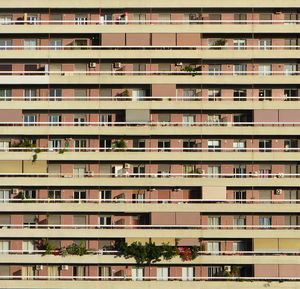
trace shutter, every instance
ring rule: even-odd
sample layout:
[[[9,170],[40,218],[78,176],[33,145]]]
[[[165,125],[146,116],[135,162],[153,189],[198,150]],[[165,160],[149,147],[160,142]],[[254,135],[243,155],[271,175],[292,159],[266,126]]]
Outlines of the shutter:
[[[47,161],[36,161],[34,162],[30,161],[24,161],[24,173],[47,173]]]
[[[0,276],[9,276],[10,274],[10,267],[7,265],[0,265]]]
[[[56,175],[60,175],[61,171],[61,165],[59,164],[49,164],[48,167],[48,173],[52,175],[52,174]]]
[[[130,110],[126,110],[126,122],[149,122],[150,118],[150,110],[142,109],[128,109]]]
[[[158,114],[158,122],[170,122],[171,118],[170,114]]]
[[[73,218],[73,223],[76,225],[85,225],[86,223],[86,216],[81,216],[75,215]]]
[[[263,191],[259,191],[259,199],[264,199],[271,200],[272,198],[272,191],[270,190],[261,190]]]
[[[278,250],[278,245],[279,247],[278,240],[279,239],[254,239],[253,244],[253,250],[256,251],[271,251]]]
[[[0,161],[0,173],[22,173],[22,161]]]
[[[36,215],[24,215],[23,218],[23,223],[35,223],[36,217]]]
[[[50,215],[48,219],[48,224],[52,225],[56,225],[61,224],[61,216],[59,215]]]

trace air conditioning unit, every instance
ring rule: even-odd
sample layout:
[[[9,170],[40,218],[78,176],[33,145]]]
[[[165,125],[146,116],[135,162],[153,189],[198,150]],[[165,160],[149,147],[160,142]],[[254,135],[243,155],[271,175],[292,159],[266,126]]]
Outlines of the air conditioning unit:
[[[129,169],[130,168],[130,164],[129,163],[125,163],[124,166],[125,169]]]
[[[94,176],[94,172],[92,171],[88,171],[84,174],[87,176]]]
[[[15,188],[14,188],[12,193],[14,194],[18,194],[19,193],[19,189]]]
[[[281,189],[276,189],[275,191],[275,195],[281,195],[283,192],[283,190]]]
[[[115,64],[114,62],[114,68],[121,68],[121,63],[120,62],[116,62]]]
[[[97,63],[95,62],[89,62],[89,67],[92,68],[96,68]]]
[[[224,266],[224,271],[231,272],[231,266]]]
[[[174,65],[179,66],[183,66],[183,63],[181,62],[176,62],[176,64]]]
[[[43,265],[36,265],[35,268],[38,272],[39,271],[43,269]]]

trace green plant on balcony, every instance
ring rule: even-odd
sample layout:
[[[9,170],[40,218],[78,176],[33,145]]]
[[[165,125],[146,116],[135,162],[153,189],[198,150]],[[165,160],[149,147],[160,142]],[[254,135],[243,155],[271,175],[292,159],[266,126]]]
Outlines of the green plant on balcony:
[[[215,43],[212,44],[212,48],[210,49],[221,50],[223,45],[224,47],[227,43],[227,40],[223,39],[219,39],[213,42]]]
[[[66,249],[67,254],[71,255],[75,255],[82,256],[87,254],[87,250],[85,246],[83,239],[80,244],[73,243],[67,246]]]
[[[56,247],[49,242],[48,239],[44,238],[42,240],[43,245],[43,249],[46,251],[43,253],[43,256],[53,254],[53,250],[54,251]]]
[[[120,255],[126,258],[134,258],[138,264],[152,264],[161,261],[162,257],[163,258],[168,261],[178,254],[177,253],[175,247],[171,246],[167,244],[163,244],[162,246],[157,246],[154,242],[145,243],[145,246],[139,242],[135,242],[130,245],[123,241],[116,243],[115,248],[120,251],[121,251]]]
[[[188,65],[184,66],[181,70],[181,71],[188,72],[188,74],[192,75],[193,76],[200,74],[201,73],[198,73],[202,71],[202,67],[201,66],[195,67],[194,67],[190,65]]]
[[[127,148],[127,146],[125,141],[122,137],[120,140],[117,140],[113,142],[111,149],[114,151],[122,151]]]
[[[59,154],[63,154],[68,151],[66,150],[68,149],[63,148],[65,149],[60,149],[59,152]]]

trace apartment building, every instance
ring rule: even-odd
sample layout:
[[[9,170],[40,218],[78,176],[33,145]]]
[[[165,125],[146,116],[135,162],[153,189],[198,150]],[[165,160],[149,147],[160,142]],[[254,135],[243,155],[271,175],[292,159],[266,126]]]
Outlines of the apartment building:
[[[178,288],[215,288],[220,285],[226,288],[297,288],[300,277],[300,218],[298,197],[300,161],[299,49],[300,15],[299,1],[258,0],[171,0],[123,0],[72,0],[11,0],[0,4],[0,288],[164,288],[171,286]],[[138,252],[146,249],[152,254],[160,250],[165,252],[158,262],[141,262]],[[125,245],[131,251],[136,247],[135,256],[126,255]]]

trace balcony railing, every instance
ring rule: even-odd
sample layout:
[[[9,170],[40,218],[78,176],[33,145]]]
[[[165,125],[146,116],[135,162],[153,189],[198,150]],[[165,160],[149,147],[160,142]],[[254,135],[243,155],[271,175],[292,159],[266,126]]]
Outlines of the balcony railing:
[[[76,27],[80,26],[91,25],[132,25],[136,24],[140,25],[155,24],[159,25],[182,24],[238,24],[242,25],[259,24],[299,24],[300,20],[287,20],[283,19],[279,20],[254,20],[256,19],[250,20],[222,20],[224,19],[216,20],[172,20],[174,19],[166,20],[131,20],[123,18],[124,19],[109,20],[105,20],[101,19],[97,20],[90,20],[86,19],[79,21],[81,20],[40,20],[36,19],[32,20],[17,20],[7,19],[4,23],[4,21],[0,24],[5,25],[46,25],[50,24],[55,25],[76,25]]]
[[[132,230],[141,229],[150,229],[179,230],[199,229],[200,230],[264,230],[268,229],[277,230],[300,230],[300,225],[270,225],[272,224],[264,225],[232,225],[228,224],[224,225],[219,224],[211,225],[117,225],[113,224],[109,225],[104,225],[100,224],[94,225],[83,225],[67,224],[69,225],[61,224],[32,224],[0,224],[0,228],[5,229],[28,229],[29,231],[33,229],[96,229],[110,229],[114,230],[119,229],[127,229]]]
[[[231,122],[220,120],[216,121],[192,122],[193,121],[187,122],[157,122],[153,121],[143,122],[144,121],[138,122],[90,122],[86,121],[82,122],[68,121],[54,122],[44,121],[46,122],[36,121],[32,121],[4,122],[0,122],[0,126],[30,127],[37,126],[51,126],[55,127],[64,126],[84,127],[88,126],[95,127],[103,127],[107,126],[112,127],[112,126],[119,127],[186,127],[184,128],[191,127],[230,127],[234,126],[241,127],[296,127],[300,126],[300,122],[272,122],[274,121],[266,122]],[[263,148],[266,150],[268,148]]]
[[[0,206],[3,202],[5,207],[6,202],[7,203],[68,203],[87,204],[85,203],[96,204],[118,204],[134,204],[138,206],[141,204],[157,204],[161,205],[176,204],[180,204],[183,206],[186,204],[235,204],[239,206],[247,204],[300,204],[300,199],[175,199],[177,198],[171,199],[170,198],[164,199],[155,198],[151,199],[132,199],[124,198],[102,199],[70,199],[47,198],[48,199],[38,198],[21,199],[17,197],[15,198],[8,198],[0,199]]]
[[[188,71],[177,70],[171,71],[156,71],[152,70],[142,71],[127,71],[123,70],[101,71],[56,71],[38,70],[28,71],[24,70],[20,71],[8,70],[10,71],[0,71],[0,76],[25,76],[29,77],[36,76],[47,76],[52,75],[67,76],[75,76],[73,75],[86,76],[104,75],[115,76],[155,76],[159,75],[192,76],[214,76],[212,77],[221,76],[239,76],[243,77],[248,76],[271,76],[275,75],[286,76],[291,76],[295,77],[299,75],[300,71],[287,71],[283,70],[279,71],[268,71],[260,72],[259,70],[253,71],[248,70],[246,71],[224,71],[218,70],[208,71],[210,70],[192,72]]]
[[[0,152],[32,152],[36,151],[41,152],[55,152],[59,153],[63,151],[64,153],[71,152],[78,152],[82,153],[91,152],[113,152],[115,153],[120,152],[157,152],[163,153],[180,152],[192,152],[196,153],[209,152],[213,153],[220,152],[231,152],[240,153],[255,152],[262,153],[271,152],[275,153],[280,152],[299,152],[300,148],[296,147],[272,148],[225,148],[217,147],[219,148],[195,147],[188,148],[182,147],[171,148],[147,147],[143,148],[129,147],[124,148],[104,147],[41,147],[8,147],[6,148],[0,148]]]
[[[262,51],[279,50],[296,50],[300,49],[300,45],[269,45],[265,46],[257,45],[209,45],[185,45],[187,46],[179,45],[168,45],[162,46],[154,45],[148,46],[150,45],[143,46],[132,45],[120,46],[116,45],[112,46],[104,45],[78,45],[72,44],[70,45],[34,45],[30,46],[20,45],[0,45],[0,50],[29,50],[31,55],[36,50],[51,50],[56,51],[56,53],[60,50],[168,50],[169,53],[171,49],[172,50],[240,50],[238,51],[247,50],[258,50]]]
[[[33,101],[79,101],[128,101],[132,102],[149,101],[207,101],[211,102],[216,101],[231,101],[238,102],[251,101],[268,102],[272,100],[293,101],[300,101],[300,96],[242,96],[234,96],[230,97],[222,96],[208,96],[204,97],[195,95],[196,96],[141,96],[137,97],[127,96],[30,96],[32,97],[24,96],[0,96],[0,101],[24,101],[28,102]]]

